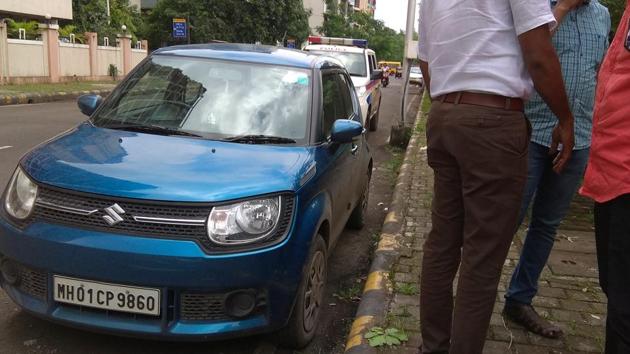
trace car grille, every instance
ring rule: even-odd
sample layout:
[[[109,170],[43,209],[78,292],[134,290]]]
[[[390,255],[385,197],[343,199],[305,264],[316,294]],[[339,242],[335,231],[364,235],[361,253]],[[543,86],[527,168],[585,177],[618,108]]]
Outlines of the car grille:
[[[224,311],[224,295],[220,294],[203,294],[183,293],[180,298],[180,317],[182,320],[197,321],[201,321],[224,320],[229,318]]]
[[[47,295],[47,275],[45,272],[32,269],[27,267],[23,265],[17,265],[20,281],[18,285],[18,289],[23,292],[32,296],[40,299],[45,300]]]
[[[44,186],[39,186],[37,205],[30,220],[39,220],[68,225],[81,228],[110,232],[116,232],[151,237],[192,240],[196,242],[207,252],[222,252],[243,250],[235,247],[221,247],[211,242],[207,235],[205,222],[212,208],[212,204],[200,203],[178,203],[123,199],[119,199],[97,195],[90,195],[63,190],[54,189]],[[294,197],[289,194],[283,194],[280,220],[275,232],[266,242],[271,243],[282,238],[288,232],[294,207]],[[108,214],[105,210],[117,204],[125,213],[117,213],[121,220],[111,226],[105,219]],[[157,218],[171,220],[167,222],[140,222],[133,217]]]

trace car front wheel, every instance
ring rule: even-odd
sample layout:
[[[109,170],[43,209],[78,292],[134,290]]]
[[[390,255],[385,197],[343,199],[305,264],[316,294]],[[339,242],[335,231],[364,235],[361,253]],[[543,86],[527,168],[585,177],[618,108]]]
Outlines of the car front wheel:
[[[363,228],[365,225],[365,220],[367,216],[367,212],[369,199],[370,189],[370,175],[368,175],[368,179],[359,203],[357,204],[352,212],[347,224],[349,228],[358,230]]]
[[[300,285],[292,314],[287,327],[279,333],[279,338],[282,344],[288,347],[295,348],[303,348],[312,340],[317,330],[324,300],[324,293],[327,277],[327,248],[322,236],[318,234],[314,239],[305,270]]]

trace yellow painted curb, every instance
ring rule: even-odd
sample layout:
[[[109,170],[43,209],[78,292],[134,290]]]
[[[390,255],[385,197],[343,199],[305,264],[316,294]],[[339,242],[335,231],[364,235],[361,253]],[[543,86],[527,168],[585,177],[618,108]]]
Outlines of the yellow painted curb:
[[[398,219],[395,212],[393,211],[392,211],[388,213],[384,222],[385,223],[392,223],[398,222]]]
[[[374,290],[380,290],[384,289],[384,272],[380,271],[374,271],[369,274],[364,288],[363,293]]]
[[[360,316],[355,319],[351,328],[351,329],[346,346],[345,351],[347,351],[354,347],[361,345],[363,338],[362,332],[373,322],[374,316]]]

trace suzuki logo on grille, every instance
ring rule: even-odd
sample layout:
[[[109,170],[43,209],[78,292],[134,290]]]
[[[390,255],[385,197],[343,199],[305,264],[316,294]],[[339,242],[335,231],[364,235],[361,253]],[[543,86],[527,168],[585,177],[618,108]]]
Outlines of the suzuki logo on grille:
[[[103,218],[110,226],[116,225],[124,220],[121,216],[121,214],[125,214],[125,213],[124,209],[117,204],[115,204],[111,206],[104,209],[104,212],[108,215],[104,215]]]

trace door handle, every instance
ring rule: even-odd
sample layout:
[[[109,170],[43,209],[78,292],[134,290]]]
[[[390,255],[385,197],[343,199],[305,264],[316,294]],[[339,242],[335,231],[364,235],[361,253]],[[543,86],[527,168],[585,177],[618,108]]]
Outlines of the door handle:
[[[359,149],[359,145],[353,143],[352,145],[351,152],[354,156],[355,155],[357,154]]]

